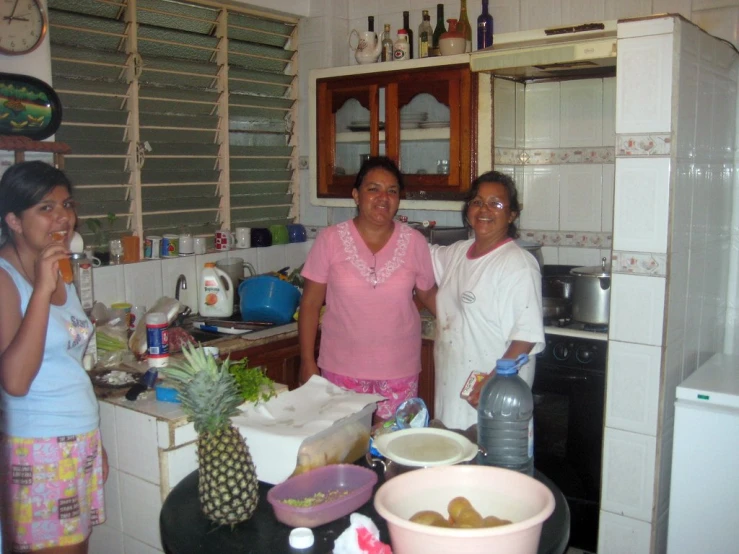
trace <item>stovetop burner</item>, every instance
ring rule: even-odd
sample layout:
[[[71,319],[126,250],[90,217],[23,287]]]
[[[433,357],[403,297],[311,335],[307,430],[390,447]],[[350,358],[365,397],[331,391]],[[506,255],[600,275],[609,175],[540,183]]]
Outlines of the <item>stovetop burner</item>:
[[[574,330],[597,333],[608,333],[608,324],[594,324],[581,322],[573,320],[570,316],[565,318],[544,318],[544,326],[555,327]]]

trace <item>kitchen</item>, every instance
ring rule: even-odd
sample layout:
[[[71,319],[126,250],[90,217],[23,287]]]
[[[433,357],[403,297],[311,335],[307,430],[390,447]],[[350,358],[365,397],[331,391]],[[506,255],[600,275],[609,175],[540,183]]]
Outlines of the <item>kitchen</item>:
[[[726,272],[704,272],[705,260],[725,260],[729,233],[736,234],[726,215],[711,212],[730,205],[733,157],[716,157],[715,145],[705,139],[716,135],[711,125],[734,120],[709,101],[699,104],[700,115],[685,113],[676,128],[699,121],[695,139],[673,135],[670,88],[659,89],[653,85],[661,69],[663,82],[672,84],[672,50],[655,37],[667,38],[671,33],[651,28],[620,40],[618,64],[644,65],[650,59],[653,68],[616,86],[617,117],[615,163],[602,163],[604,173],[615,168],[613,247],[615,254],[608,367],[624,367],[623,373],[609,372],[607,410],[601,552],[664,551],[673,393],[675,386],[710,353],[720,350],[724,328],[728,328],[726,345],[734,343],[733,316],[724,324],[723,311],[727,304],[734,314],[733,295],[716,293],[727,288],[712,279],[725,279]],[[307,91],[307,71],[313,63],[328,66],[349,65],[349,51],[344,45],[346,30],[366,24],[366,11],[374,7],[371,2],[360,7],[333,6],[305,21],[301,36],[301,90]],[[550,218],[543,229],[534,223],[532,232],[557,231],[552,243],[544,246],[545,263],[594,264],[611,245],[598,242],[602,233],[609,234],[608,219],[601,219],[583,247],[558,232],[572,230],[549,214]],[[493,7],[499,31],[541,27],[577,20],[563,7],[540,10],[533,2],[518,6]],[[301,220],[307,225],[321,226],[350,217],[351,210],[310,205],[309,170],[301,170]],[[697,59],[681,52],[680,93],[680,112],[698,94]],[[458,212],[415,210],[403,211],[413,220],[435,219],[439,224],[458,225]],[[129,283],[122,271],[110,273],[114,280],[97,279],[134,292],[148,277]],[[629,91],[644,99],[643,111],[618,114],[619,101],[630,100]],[[307,124],[307,94],[301,94],[300,144],[311,143]],[[697,181],[715,184],[712,200],[691,193]],[[683,49],[702,42],[694,29],[680,21],[681,32],[694,35],[680,44]],[[478,160],[479,168],[493,166],[492,148],[481,149]],[[694,171],[685,163],[694,147],[696,160],[712,171]],[[710,23],[720,19],[721,9],[696,13]],[[673,214],[669,220],[667,201],[671,177],[674,181]],[[677,178],[669,176],[672,155],[677,161]],[[561,192],[550,181],[549,192],[558,202]],[[649,44],[655,57],[646,56],[639,42]],[[678,10],[682,7],[659,5],[658,11]],[[327,33],[336,46],[327,54]],[[616,13],[615,17],[647,14],[641,13]],[[660,25],[659,20],[630,25]],[[603,19],[606,13],[594,14],[587,19]],[[616,80],[628,78],[619,68]],[[709,71],[711,82],[721,71]],[[705,1],[700,8],[715,7]],[[628,537],[633,547],[623,547]],[[618,180],[620,164],[624,179]],[[631,44],[637,53],[628,55]],[[521,16],[522,26],[513,25]],[[629,123],[619,130],[618,122]],[[601,190],[602,200],[610,195]],[[727,133],[732,145],[734,133]]]

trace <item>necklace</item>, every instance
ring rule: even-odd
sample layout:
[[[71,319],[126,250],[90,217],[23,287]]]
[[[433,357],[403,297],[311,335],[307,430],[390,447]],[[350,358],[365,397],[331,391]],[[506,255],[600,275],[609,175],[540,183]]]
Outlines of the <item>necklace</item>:
[[[33,281],[26,270],[22,260],[20,256],[16,246],[14,242],[11,242],[15,254],[18,260],[21,269],[24,276],[27,280],[27,281],[33,285]]]

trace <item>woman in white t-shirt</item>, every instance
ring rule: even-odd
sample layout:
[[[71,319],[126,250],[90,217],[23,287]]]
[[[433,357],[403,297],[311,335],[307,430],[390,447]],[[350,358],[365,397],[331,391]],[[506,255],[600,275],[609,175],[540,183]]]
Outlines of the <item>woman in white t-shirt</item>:
[[[432,257],[436,280],[439,288],[436,300],[437,319],[434,355],[435,367],[435,416],[448,427],[465,429],[478,421],[476,408],[483,383],[479,383],[467,400],[460,399],[460,393],[471,371],[490,373],[499,358],[514,358],[523,353],[531,355],[531,361],[521,369],[521,377],[531,386],[534,375],[533,355],[544,348],[541,294],[541,277],[538,264],[534,257],[516,244],[517,230],[515,222],[521,211],[515,184],[512,178],[499,172],[488,172],[478,177],[472,184],[463,208],[463,218],[466,225],[474,231],[474,238],[447,246],[432,246]]]

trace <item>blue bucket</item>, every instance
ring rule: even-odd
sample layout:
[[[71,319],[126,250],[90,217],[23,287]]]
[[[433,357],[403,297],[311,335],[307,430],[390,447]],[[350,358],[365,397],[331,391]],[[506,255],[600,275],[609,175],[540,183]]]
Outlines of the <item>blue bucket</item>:
[[[249,321],[267,322],[277,324],[284,324],[291,321],[299,303],[301,294],[298,289],[289,283],[275,277],[267,275],[263,275],[249,278],[241,282],[238,288],[240,300],[240,307],[242,320]]]

